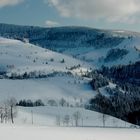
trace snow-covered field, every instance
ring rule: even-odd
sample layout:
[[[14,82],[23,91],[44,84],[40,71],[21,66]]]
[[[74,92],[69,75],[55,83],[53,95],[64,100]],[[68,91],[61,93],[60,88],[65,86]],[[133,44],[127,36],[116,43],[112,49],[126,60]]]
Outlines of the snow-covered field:
[[[110,116],[106,115],[105,120],[105,126],[108,128],[103,128],[103,114],[97,112],[91,111],[86,110],[81,108],[76,108],[56,107],[52,107],[46,106],[48,107],[23,108],[23,107],[18,108],[18,113],[16,118],[14,119],[15,123],[14,125],[11,125],[10,122],[7,124],[0,124],[0,138],[3,140],[36,140],[40,139],[43,140],[49,139],[50,140],[139,140],[140,134],[140,130],[138,129],[132,128],[132,125],[130,124]],[[79,120],[79,127],[75,127],[74,122],[74,120],[70,121],[68,125],[64,124],[63,119],[65,115],[69,115],[71,120],[72,115],[75,111],[79,111],[81,113],[81,117]],[[60,126],[57,126],[56,123],[57,116],[61,117],[60,118]],[[128,128],[123,128],[126,127]]]
[[[83,98],[88,99],[94,96],[95,94],[88,83],[88,80],[81,80],[70,76],[55,76],[57,77],[53,77],[42,79],[37,79],[19,80],[14,80],[4,79],[0,79],[0,94],[1,98],[0,101],[2,101],[6,99],[11,97],[15,97],[17,100],[26,99],[34,99],[32,100],[41,99],[45,100],[48,99],[59,99],[64,98],[70,101],[73,100],[75,99],[73,98],[79,98],[77,99]]]
[[[140,130],[138,129],[114,129],[110,128],[106,129],[102,128],[82,128],[84,127],[78,128],[70,128],[60,127],[62,128],[56,127],[31,127],[9,126],[0,126],[0,138],[3,140],[40,140],[38,139],[43,140],[139,140],[140,138]]]
[[[105,120],[105,124],[103,122],[103,115],[104,114],[93,111],[83,109],[85,108],[69,107],[56,107],[46,106],[44,107],[35,107],[31,108],[19,107],[18,110],[17,116],[15,119],[15,124],[21,124],[28,125],[33,123],[34,125],[39,126],[57,126],[58,117],[59,119],[60,126],[66,126],[75,127],[75,122],[74,115],[76,112],[80,112],[79,113],[78,125],[82,127],[82,126],[87,127],[102,127],[105,125],[105,127],[125,127],[129,128],[134,126],[131,124],[111,116],[107,115],[104,116]],[[69,116],[68,124],[65,123],[65,117],[68,116]]]

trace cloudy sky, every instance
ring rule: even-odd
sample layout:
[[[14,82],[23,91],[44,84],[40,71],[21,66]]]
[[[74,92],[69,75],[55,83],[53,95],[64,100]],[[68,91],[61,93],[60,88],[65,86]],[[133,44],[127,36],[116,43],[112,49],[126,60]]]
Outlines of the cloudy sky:
[[[55,26],[88,26],[96,28],[113,29],[124,29],[128,30],[139,31],[140,33],[140,0],[0,0],[0,22],[3,23],[8,23],[24,25],[33,25],[50,27]]]

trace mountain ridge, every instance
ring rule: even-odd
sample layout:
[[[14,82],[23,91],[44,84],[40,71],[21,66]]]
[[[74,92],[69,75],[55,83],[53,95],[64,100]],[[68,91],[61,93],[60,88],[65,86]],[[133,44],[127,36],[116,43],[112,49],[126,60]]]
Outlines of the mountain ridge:
[[[81,29],[80,28],[92,30],[105,31],[113,31],[116,32],[114,31],[118,32],[121,31],[130,33],[139,34],[140,36],[140,32],[130,30],[124,29],[111,29],[107,28],[109,29],[100,28],[96,28],[88,26],[77,26],[71,25],[73,26],[68,25],[70,26],[66,26],[52,27],[39,26],[33,25],[26,25],[14,24],[4,23],[0,23],[0,26],[4,25],[7,26],[13,26],[17,27],[15,26],[20,27],[32,27],[37,28],[52,29],[57,29],[61,28],[59,29],[64,28],[71,28],[75,29],[73,28],[77,29],[75,28],[79,29],[77,28]]]

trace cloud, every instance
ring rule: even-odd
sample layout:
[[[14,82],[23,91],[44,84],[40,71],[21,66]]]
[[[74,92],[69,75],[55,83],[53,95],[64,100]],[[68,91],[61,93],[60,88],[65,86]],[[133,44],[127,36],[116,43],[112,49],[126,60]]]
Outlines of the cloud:
[[[58,22],[49,20],[47,20],[46,19],[45,24],[47,27],[51,27],[58,26],[60,24]]]
[[[62,17],[72,17],[90,19],[94,19],[98,20],[99,19],[103,19],[110,22],[126,22],[131,21],[131,23],[135,22],[139,19],[140,15],[140,0],[47,0],[51,6],[55,7],[58,11]]]
[[[11,6],[17,5],[18,4],[24,1],[22,0],[0,0],[0,7]]]

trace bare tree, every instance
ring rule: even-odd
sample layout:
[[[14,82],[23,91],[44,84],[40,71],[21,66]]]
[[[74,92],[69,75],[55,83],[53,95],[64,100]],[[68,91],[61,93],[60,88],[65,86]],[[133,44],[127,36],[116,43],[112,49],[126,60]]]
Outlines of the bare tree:
[[[10,115],[9,111],[10,113],[9,108],[9,107],[7,103],[8,102],[4,102],[4,120],[6,124],[9,118],[10,119],[9,115],[10,117],[9,113]]]
[[[69,115],[65,115],[64,118],[63,123],[67,125],[65,126],[69,126],[70,120],[70,116]]]
[[[59,115],[57,116],[56,117],[56,125],[59,126],[61,125],[61,119]]]
[[[57,106],[58,105],[56,101],[52,99],[49,99],[47,102],[48,105],[51,106]]]
[[[65,105],[66,107],[66,101],[63,97],[62,100],[61,98],[59,102],[60,106],[64,107]]]
[[[75,122],[75,126],[78,127],[80,118],[81,118],[81,113],[78,111],[76,111],[73,115],[74,120]]]
[[[4,108],[2,107],[0,107],[0,115],[1,123],[3,123],[4,119]]]
[[[106,127],[106,123],[107,115],[103,113],[102,115],[103,127]]]
[[[12,123],[14,123],[14,117],[16,117],[17,111],[16,110],[16,106],[17,102],[15,98],[11,98],[7,100],[2,103],[0,107],[0,122],[3,123],[3,122],[7,123],[9,119],[10,120],[11,120]]]
[[[7,105],[9,106],[10,114],[11,122],[14,123],[14,118],[17,112],[16,111],[16,103],[17,103],[16,99],[12,97],[12,99],[11,97],[8,101],[7,99]]]
[[[33,117],[34,113],[33,115],[33,110],[31,110],[31,121],[33,126],[34,122],[34,115]]]

